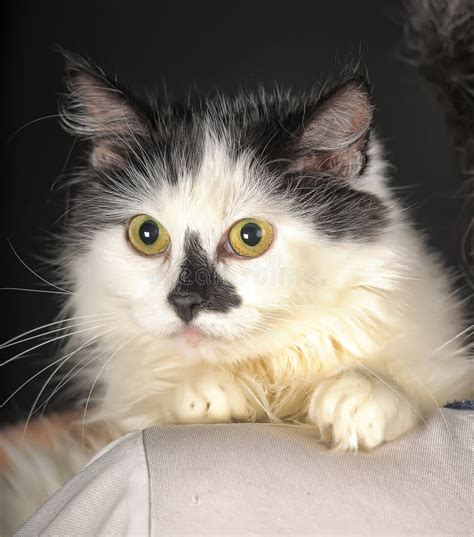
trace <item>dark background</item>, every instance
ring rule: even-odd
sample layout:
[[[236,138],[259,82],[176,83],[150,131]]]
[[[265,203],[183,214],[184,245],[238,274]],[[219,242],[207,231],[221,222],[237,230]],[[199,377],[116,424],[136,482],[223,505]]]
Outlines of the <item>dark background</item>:
[[[74,159],[73,140],[61,131],[57,122],[57,97],[62,88],[62,60],[53,50],[55,45],[88,54],[108,72],[115,73],[128,84],[143,91],[157,86],[179,97],[192,85],[205,92],[218,88],[226,92],[263,83],[305,88],[337,70],[347,57],[361,57],[368,68],[377,101],[376,125],[388,148],[395,186],[406,200],[418,224],[429,232],[433,245],[442,252],[452,268],[460,269],[461,237],[459,218],[462,209],[461,182],[441,108],[414,69],[399,59],[402,39],[402,6],[400,1],[287,0],[178,2],[166,1],[82,0],[78,2],[19,0],[2,2],[2,114],[1,131],[2,165],[0,229],[0,286],[48,290],[48,286],[30,273],[15,256],[9,242],[28,265],[48,280],[54,277],[43,260],[51,251],[50,233],[60,233],[63,220],[57,220],[66,207],[62,193],[50,191],[53,183]],[[6,319],[1,324],[1,341],[54,319],[60,295],[1,290],[0,310]],[[54,354],[54,347],[45,346],[0,369],[0,404],[27,379],[41,369],[47,356]],[[24,418],[49,371],[33,380],[0,410],[0,424]],[[0,362],[29,347],[21,346],[0,350]]]

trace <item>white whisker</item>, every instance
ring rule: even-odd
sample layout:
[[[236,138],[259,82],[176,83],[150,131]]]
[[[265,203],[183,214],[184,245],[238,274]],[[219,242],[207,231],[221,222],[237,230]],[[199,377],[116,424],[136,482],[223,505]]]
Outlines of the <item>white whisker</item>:
[[[98,319],[90,319],[92,320],[83,321],[78,323],[74,323],[69,325],[52,330],[44,332],[22,339],[6,344],[0,345],[0,350],[1,350],[17,345],[22,344],[28,341],[39,338],[62,331],[68,330],[79,326],[83,326],[87,324],[96,323]]]
[[[26,263],[20,256],[13,246],[12,242],[8,238],[8,242],[14,254],[20,262],[29,272],[48,285],[63,293],[70,295],[74,294],[48,281],[37,273],[26,264]]]
[[[30,121],[23,125],[13,132],[13,134],[9,137],[8,142],[9,143],[11,142],[14,137],[27,127],[44,120],[47,119],[57,118],[60,117],[60,114],[50,114],[52,115],[48,115],[40,117]]]
[[[49,290],[31,289],[26,288],[10,287],[2,287],[4,288],[0,288],[0,291],[8,291],[29,292],[36,293],[53,294],[68,295],[71,293],[64,291],[53,291]]]
[[[115,347],[115,343],[108,347],[103,351],[96,355],[95,355],[85,364],[80,367],[83,362],[90,358],[94,351],[89,353],[75,364],[71,369],[59,383],[55,388],[49,397],[39,405],[35,412],[35,413],[44,406],[42,413],[43,413],[47,405],[52,398],[59,391],[67,384],[77,375],[95,361],[99,359],[103,355],[114,347]],[[74,375],[72,373],[75,371]]]
[[[4,407],[20,390],[40,375],[45,371],[59,362],[65,359],[69,354],[68,354],[55,360],[47,365],[39,371],[33,375],[13,392],[11,395],[0,404],[0,408]],[[105,326],[107,325],[102,325]]]
[[[370,368],[365,365],[359,361],[355,361],[356,364],[361,367],[375,377],[387,387],[403,401],[408,405],[424,424],[426,421],[421,414],[411,402],[405,397],[395,388],[388,382],[376,373]]]
[[[8,359],[0,364],[0,368],[18,359],[28,353],[41,347],[52,343],[70,336],[78,334],[95,329],[103,327],[108,325],[100,325],[98,326],[94,326],[70,333],[59,336],[51,339],[45,342],[43,342],[37,345],[19,353],[12,357],[13,358]]]
[[[94,388],[100,377],[102,373],[107,366],[112,360],[123,348],[134,340],[139,336],[135,335],[117,348],[114,352],[105,362],[99,371],[92,385],[87,398],[83,416],[82,433],[82,442],[84,441],[85,429],[85,425],[88,407]]]
[[[29,424],[35,408],[42,394],[58,370],[78,352],[89,345],[98,341],[107,334],[118,328],[114,327],[105,331],[98,335],[94,336],[70,353],[60,360],[59,365],[54,369],[52,374],[48,378],[43,385],[41,389],[37,395],[33,403],[30,411],[26,420],[25,426],[24,426],[22,438],[24,438]]]
[[[471,325],[466,328],[459,333],[455,336],[444,343],[433,351],[432,356],[436,355],[438,353],[442,350],[447,346],[465,334],[473,331],[474,327]]]
[[[117,315],[114,313],[104,313],[102,314],[85,315],[66,318],[51,322],[29,330],[22,333],[0,344],[0,348],[7,346],[12,342],[22,337],[30,334],[34,332],[42,329],[59,324],[64,324],[65,322],[78,320],[82,319],[86,319],[106,316]]]

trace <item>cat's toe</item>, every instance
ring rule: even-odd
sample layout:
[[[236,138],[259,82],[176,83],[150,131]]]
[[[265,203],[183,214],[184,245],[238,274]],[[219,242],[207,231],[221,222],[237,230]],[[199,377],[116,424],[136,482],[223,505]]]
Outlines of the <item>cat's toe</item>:
[[[178,421],[182,423],[210,423],[227,422],[231,421],[231,409],[225,393],[216,385],[199,386],[199,385],[188,384],[175,391],[174,398],[174,412]]]
[[[173,395],[172,414],[179,423],[222,423],[234,421],[255,421],[255,412],[247,403],[238,387],[226,375],[204,375],[197,377],[175,390]]]
[[[315,389],[312,396],[308,412],[308,418],[315,426],[319,434],[320,440],[334,448],[344,450],[373,449],[385,441],[397,438],[413,427],[419,421],[416,411],[408,402],[405,396],[394,388],[376,379],[371,379],[357,373],[350,373],[337,376],[323,381]]]

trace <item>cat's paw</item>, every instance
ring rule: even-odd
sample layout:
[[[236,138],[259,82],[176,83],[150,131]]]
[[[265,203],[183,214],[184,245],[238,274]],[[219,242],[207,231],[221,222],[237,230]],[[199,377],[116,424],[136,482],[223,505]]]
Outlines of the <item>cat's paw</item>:
[[[407,401],[406,396],[401,391],[378,379],[365,376],[357,372],[347,372],[324,380],[317,386],[312,395],[308,412],[308,418],[316,427],[321,441],[337,449],[345,450],[372,449],[384,442],[396,439],[415,426],[419,420],[419,415],[414,407]]]
[[[194,377],[174,390],[170,401],[171,405],[170,412],[172,420],[182,423],[222,423],[234,421],[255,421],[255,411],[250,407],[230,375],[217,372],[210,372]]]

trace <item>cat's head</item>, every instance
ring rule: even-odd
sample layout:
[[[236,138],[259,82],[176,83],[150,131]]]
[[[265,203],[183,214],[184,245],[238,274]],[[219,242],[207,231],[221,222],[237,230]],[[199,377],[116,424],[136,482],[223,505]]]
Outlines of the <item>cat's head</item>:
[[[369,87],[363,76],[350,77],[320,94],[297,95],[278,91],[177,102],[138,99],[85,60],[70,57],[68,65],[68,90],[62,109],[63,124],[72,133],[89,141],[88,163],[76,179],[73,212],[66,234],[64,265],[75,293],[70,302],[77,315],[115,315],[119,335],[141,338],[150,346],[165,344],[181,351],[183,355],[213,360],[242,358],[250,354],[271,352],[272,346],[289,344],[296,331],[305,331],[307,319],[328,319],[344,306],[345,292],[365,284],[376,270],[370,252],[382,239],[390,220],[389,204],[380,170],[381,164],[371,132],[373,105]]]

